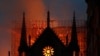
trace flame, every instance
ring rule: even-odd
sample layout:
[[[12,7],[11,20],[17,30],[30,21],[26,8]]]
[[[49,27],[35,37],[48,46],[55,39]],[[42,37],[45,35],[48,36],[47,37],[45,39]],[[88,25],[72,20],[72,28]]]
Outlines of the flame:
[[[32,46],[34,42],[35,43],[34,39],[31,39],[31,44]]]

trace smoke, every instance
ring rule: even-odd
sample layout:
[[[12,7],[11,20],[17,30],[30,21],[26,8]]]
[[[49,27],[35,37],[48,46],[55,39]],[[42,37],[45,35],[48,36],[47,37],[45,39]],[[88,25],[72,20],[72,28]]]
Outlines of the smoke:
[[[70,24],[69,21],[71,18],[72,20],[72,15],[71,17],[72,13],[72,9],[73,11],[72,5],[69,1],[65,0],[49,0],[51,1],[44,0],[46,7],[46,8],[50,10],[51,14],[51,18],[55,18],[53,19],[59,22],[59,26],[64,26],[62,25],[66,26]]]
[[[26,13],[27,13],[26,17],[27,19],[32,21],[33,20],[45,20],[46,18],[46,11],[45,6],[43,2],[43,0],[25,0],[24,3],[25,1],[24,5],[25,4]]]
[[[46,16],[44,15],[46,14],[45,11],[45,7],[42,1],[43,0],[0,0],[0,40],[3,40],[1,41],[3,42],[0,41],[0,45],[3,44],[0,48],[0,55],[3,56],[7,56],[8,48],[10,51],[10,44],[9,46],[10,42],[9,40],[12,38],[10,38],[11,36],[11,31],[8,30],[11,30],[16,32],[15,29],[11,29],[15,27],[21,28],[19,27],[21,27],[22,17],[22,12],[25,11],[26,13],[26,22],[28,20],[32,21],[33,20],[41,20],[39,19],[44,20]],[[1,48],[5,48],[5,50],[1,50]],[[1,52],[3,52],[7,53],[5,54]],[[17,27],[16,25],[17,23]]]

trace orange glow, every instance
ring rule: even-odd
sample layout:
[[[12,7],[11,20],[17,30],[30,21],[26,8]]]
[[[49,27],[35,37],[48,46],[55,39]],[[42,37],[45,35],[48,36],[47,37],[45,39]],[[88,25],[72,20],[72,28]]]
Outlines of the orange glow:
[[[5,44],[4,46],[0,46],[0,56],[5,55],[3,56],[8,56],[8,51],[7,51],[8,49]]]
[[[63,37],[63,34],[59,34],[59,37]]]
[[[20,41],[19,43],[20,39],[20,33],[15,31],[16,30],[11,30],[12,36],[11,41],[12,39],[11,46],[11,55],[14,56],[18,56],[18,48]]]
[[[31,45],[35,42],[32,38],[31,43]]]
[[[46,22],[47,14],[46,16],[47,12],[46,14],[46,9],[42,0],[27,0],[29,1],[25,0],[24,4],[26,11],[25,10],[26,14],[26,19],[27,33],[27,39],[28,41],[28,36],[31,35],[31,46],[33,44],[38,37],[42,32],[46,26]],[[53,19],[56,19],[53,17],[50,18],[54,20],[51,20],[51,26],[53,26],[53,29],[58,36],[60,40],[64,43],[65,46],[66,44],[66,37],[68,34],[68,42],[69,44],[70,40],[71,35],[70,37],[71,32],[71,28],[69,27],[58,27],[58,25],[59,23]],[[12,56],[18,56],[18,50],[17,50],[19,45],[20,35],[21,23],[19,23],[16,25],[15,26],[13,30],[11,30],[12,34],[12,42],[11,42],[12,44],[11,49],[12,49],[11,53],[12,51]],[[78,32],[78,39],[79,45],[81,49],[81,53],[83,53],[84,52],[86,47],[85,40],[84,39],[86,35],[85,35],[83,31],[79,30],[82,32]],[[64,14],[66,12],[62,10]],[[67,15],[66,13],[65,15]],[[41,22],[42,21],[44,22]]]
[[[56,34],[57,34],[60,40],[64,43],[64,45],[66,45],[66,37],[68,35],[68,43],[70,42],[70,37],[71,37],[71,27],[56,27],[52,29],[55,31]],[[39,26],[33,25],[33,27],[30,27],[27,29],[27,40],[29,35],[31,36],[31,45],[34,44],[35,40],[37,39],[39,35],[42,33],[43,30],[44,30],[44,26],[38,27]],[[86,40],[85,40],[85,37],[86,37],[86,32],[85,32],[84,28],[78,28],[77,34],[78,33],[78,43],[80,47],[80,56],[81,54],[84,54],[83,56],[86,54],[85,51],[86,51],[86,43],[85,44]],[[13,51],[12,53],[13,53],[14,56],[16,56],[18,54],[17,49],[19,45],[19,40],[20,40],[20,28],[11,31],[12,32],[12,35],[13,37],[12,37],[12,51]],[[15,54],[16,54],[16,55]]]
[[[31,24],[33,20],[46,20],[46,14],[45,10],[46,12],[45,6],[42,0],[31,0],[27,1],[28,0],[24,1],[25,5],[25,7],[27,14],[26,18],[30,21],[31,21]]]

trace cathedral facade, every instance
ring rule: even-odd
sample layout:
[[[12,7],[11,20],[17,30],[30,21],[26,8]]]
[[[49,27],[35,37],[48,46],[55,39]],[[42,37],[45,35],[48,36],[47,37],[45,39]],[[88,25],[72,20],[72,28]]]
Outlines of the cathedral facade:
[[[71,39],[69,44],[64,45],[55,33],[50,26],[50,13],[48,10],[47,15],[47,26],[39,36],[36,40],[34,44],[32,45],[30,45],[31,36],[29,36],[29,44],[27,44],[26,32],[25,17],[25,12],[23,12],[23,21],[22,25],[21,34],[20,43],[18,44],[20,44],[18,48],[18,55],[21,56],[79,56],[80,49],[78,44],[77,35],[76,26],[75,15],[75,11],[73,14],[73,20],[71,34]],[[66,36],[66,40],[68,37],[69,36]]]

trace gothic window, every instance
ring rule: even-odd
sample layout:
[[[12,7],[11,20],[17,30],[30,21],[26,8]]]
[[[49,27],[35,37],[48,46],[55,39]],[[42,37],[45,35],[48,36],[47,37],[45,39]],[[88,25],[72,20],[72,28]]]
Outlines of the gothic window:
[[[75,52],[76,53],[74,50],[73,55],[74,56],[76,56]]]
[[[25,52],[22,52],[22,56],[25,56]]]

